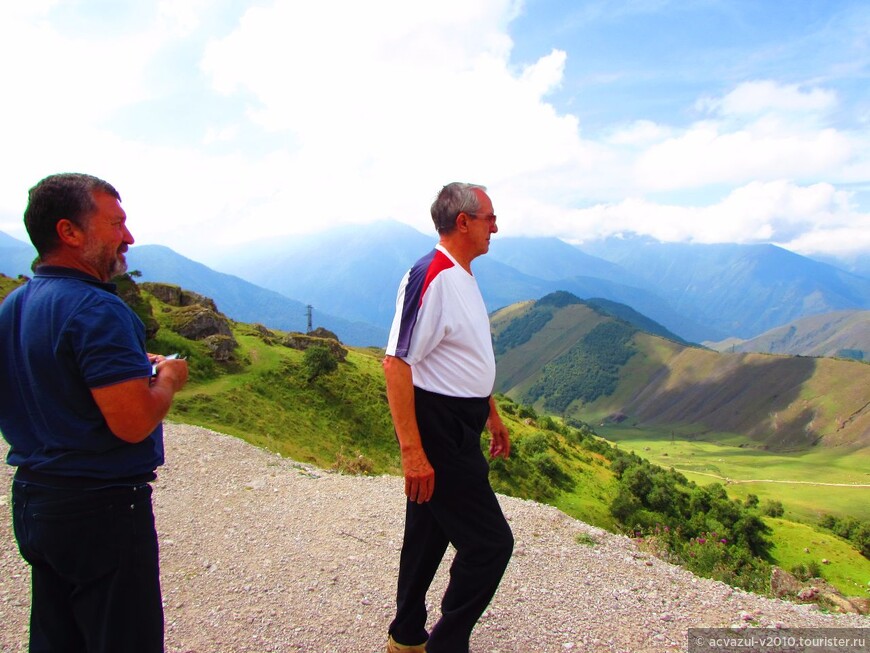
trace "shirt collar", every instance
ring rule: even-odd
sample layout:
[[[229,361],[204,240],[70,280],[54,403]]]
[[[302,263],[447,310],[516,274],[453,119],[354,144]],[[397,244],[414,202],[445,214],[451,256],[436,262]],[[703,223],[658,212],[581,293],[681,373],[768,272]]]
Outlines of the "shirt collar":
[[[87,273],[73,268],[49,265],[41,265],[36,267],[35,272],[35,277],[52,278],[67,278],[74,279],[90,283],[116,295],[117,293],[117,288],[116,284],[109,282],[103,282],[99,279]]]

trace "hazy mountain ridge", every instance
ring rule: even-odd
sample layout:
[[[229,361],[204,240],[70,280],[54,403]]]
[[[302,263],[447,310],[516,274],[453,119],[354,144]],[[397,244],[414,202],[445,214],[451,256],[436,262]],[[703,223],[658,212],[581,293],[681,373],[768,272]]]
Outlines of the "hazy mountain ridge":
[[[870,309],[870,279],[771,245],[699,244],[663,243],[647,238],[629,237],[607,239],[583,245],[582,249],[623,267],[649,284],[679,312],[696,314],[698,320],[726,336],[749,338],[803,316],[849,309]]]
[[[166,247],[155,245],[144,245],[131,248],[127,254],[129,270],[140,270],[142,280],[177,284],[214,299],[223,313],[241,322],[261,323],[272,328],[303,332],[307,331],[307,305],[229,274],[222,273],[178,254]],[[363,346],[386,340],[386,332],[372,325],[354,322],[323,312],[316,306],[312,321],[314,327],[321,326],[340,334],[343,341],[349,344]]]
[[[550,319],[539,324],[533,334],[498,354],[496,390],[523,402],[595,423],[608,419],[630,424],[680,430],[682,437],[707,437],[711,434],[738,434],[756,441],[759,446],[779,450],[803,449],[814,445],[864,447],[870,445],[870,406],[866,390],[870,385],[870,365],[851,361],[754,354],[723,354],[682,344],[636,329],[628,339],[623,330],[608,334],[601,328],[616,320],[579,301],[552,308]],[[496,342],[516,324],[540,308],[537,302],[526,302],[495,313],[492,320]],[[587,339],[598,334],[598,351],[590,350]]]
[[[736,339],[727,340],[719,343],[706,343],[712,348],[721,352],[752,352],[809,356],[819,356],[849,358],[870,361],[870,311],[842,311],[806,317],[774,329],[754,338],[743,341]]]
[[[537,299],[555,291],[566,291],[584,299],[597,298],[631,307],[676,337],[691,342],[720,341],[729,337],[750,338],[801,317],[839,310],[870,310],[870,280],[772,246],[665,244],[643,238],[609,239],[576,247],[555,238],[516,238],[495,236],[489,254],[476,260],[473,267],[489,310],[494,311],[519,301]],[[305,305],[313,305],[315,320],[352,344],[383,346],[394,313],[396,288],[404,272],[436,243],[436,239],[399,222],[385,221],[367,225],[345,226],[316,234],[278,238],[214,252],[207,268],[173,252],[182,261],[173,261],[169,250],[140,262],[153,244],[130,249],[131,269],[139,268],[148,279],[175,283],[213,297],[229,316],[244,321],[259,321],[276,328],[304,329]],[[10,275],[28,274],[33,251],[30,245],[7,236],[0,240],[0,250],[9,251],[0,261],[0,271]],[[276,295],[262,294],[265,289],[289,299],[289,304]]]

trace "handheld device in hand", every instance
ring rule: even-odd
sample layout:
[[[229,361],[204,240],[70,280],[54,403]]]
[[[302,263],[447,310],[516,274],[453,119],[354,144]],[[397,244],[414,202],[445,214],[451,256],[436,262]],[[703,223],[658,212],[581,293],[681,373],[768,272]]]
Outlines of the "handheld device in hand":
[[[170,360],[179,358],[178,352],[173,354],[167,355],[163,358],[166,360]],[[157,374],[157,363],[152,363],[152,370],[151,375],[154,376]]]

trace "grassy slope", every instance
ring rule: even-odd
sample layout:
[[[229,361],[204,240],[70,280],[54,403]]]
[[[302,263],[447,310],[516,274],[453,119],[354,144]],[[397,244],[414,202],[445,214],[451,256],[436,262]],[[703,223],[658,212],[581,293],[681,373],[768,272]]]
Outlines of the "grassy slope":
[[[13,290],[24,283],[23,279],[14,279],[0,273],[0,302]]]
[[[378,358],[363,350],[352,350],[338,372],[322,376],[309,383],[303,361],[303,353],[278,345],[268,345],[254,335],[244,335],[244,329],[236,327],[237,338],[244,353],[244,360],[235,373],[198,383],[192,383],[179,394],[170,413],[170,418],[211,428],[240,437],[254,444],[302,462],[308,462],[324,468],[347,466],[348,461],[363,456],[369,470],[387,473],[398,473],[400,469],[398,453],[385,400],[385,391]]]
[[[400,473],[399,457],[388,412],[378,350],[353,348],[337,372],[308,382],[301,352],[264,341],[250,325],[233,324],[233,331],[240,344],[236,361],[222,368],[211,361],[202,344],[191,342],[164,328],[148,346],[158,353],[182,352],[191,359],[191,382],[178,396],[169,419],[203,426],[237,436],[259,446],[297,460],[353,472]],[[538,426],[538,419],[517,416],[514,402],[505,397],[499,399],[513,440],[514,451],[508,463],[494,465],[493,482],[498,491],[550,503],[579,519],[609,529],[615,528],[607,507],[615,494],[615,482],[606,459],[581,447],[575,433],[560,434]],[[854,472],[844,461],[857,459],[815,449],[811,466],[784,455],[766,462],[764,468],[787,477],[792,471],[824,466],[823,477]],[[651,459],[653,450],[669,454],[658,462],[668,468],[676,459],[675,449],[653,444],[649,431],[623,431],[623,446]],[[794,544],[826,537],[808,527],[796,540],[793,523],[773,519],[774,541]],[[825,575],[847,593],[867,574],[867,559],[859,558],[854,571],[838,572],[839,577]],[[589,331],[601,318],[577,313],[569,321],[578,332]],[[649,350],[664,361],[676,351],[675,344],[657,338]],[[527,443],[546,441],[545,452],[556,466],[543,468]],[[168,324],[172,310],[146,294],[160,323]],[[631,359],[634,373],[656,369],[655,356]],[[777,543],[779,563],[785,567],[801,557]],[[760,451],[740,451],[751,456],[744,464],[749,471],[758,470]],[[726,476],[738,478],[737,462],[733,467],[716,468]],[[801,516],[801,507],[774,493],[797,516]],[[820,496],[807,485],[807,503],[817,505]],[[690,474],[686,475],[698,482],[712,482],[711,477]],[[716,447],[709,442],[679,443],[701,447]],[[851,499],[843,499],[843,514],[856,514],[846,509]],[[729,485],[729,492],[751,485]],[[564,331],[564,321],[551,326]],[[866,456],[859,464],[866,470]],[[753,489],[763,500],[767,495]],[[534,364],[530,357],[521,364]],[[686,455],[691,464],[691,450]]]
[[[752,354],[721,354],[705,349],[685,346],[638,331],[631,342],[635,353],[621,369],[617,390],[586,405],[576,401],[567,408],[566,415],[597,423],[617,413],[627,417],[627,424],[675,430],[698,438],[747,436],[756,446],[776,450],[802,450],[815,445],[862,448],[870,446],[870,364],[845,360]],[[528,340],[499,356],[496,389],[520,401],[540,376],[545,365],[562,355],[605,318],[585,305],[572,305],[556,310],[552,319]],[[493,318],[494,333],[499,334],[516,318],[533,309],[531,302],[498,311]]]
[[[808,316],[787,324],[745,341],[715,343],[713,347],[719,351],[733,351],[776,353],[784,354],[822,356],[836,356],[844,350],[860,351],[864,353],[864,360],[870,359],[870,311],[857,311],[851,310]]]
[[[632,423],[660,427],[692,424],[696,436],[706,432],[740,434],[749,437],[758,446],[775,450],[800,450],[819,444],[823,446],[870,446],[870,414],[867,391],[870,386],[870,365],[852,361],[752,354],[720,354],[700,349],[680,347],[645,334],[636,334],[635,341],[639,354],[622,371],[619,392],[577,409],[587,416],[603,417],[615,412],[626,413]]]
[[[870,488],[856,486],[870,484],[870,413],[867,409],[870,366],[850,361],[744,354],[726,356],[638,332],[633,341],[638,353],[623,367],[616,392],[587,405],[571,404],[566,414],[594,424],[598,433],[663,467],[673,467],[698,484],[726,483],[729,495],[740,499],[752,494],[784,503],[787,517],[812,524],[824,513],[870,520]],[[570,306],[560,312],[529,341],[499,357],[499,388],[518,400],[536,379],[536,373],[599,322],[586,306]],[[838,538],[807,525],[772,519],[775,562],[788,569],[802,561],[783,544],[788,539],[809,547],[816,541],[831,539],[854,554],[843,570],[835,563],[823,570],[830,581],[849,594],[857,582],[865,596],[870,563]],[[528,303],[501,310],[492,319],[496,334],[532,305]],[[609,415],[624,413],[629,418],[619,425],[608,422]],[[561,507],[570,506],[573,497],[565,496],[554,502]],[[766,451],[766,447],[792,449],[788,452]]]
[[[809,526],[782,519],[767,518],[766,522],[772,527],[773,533],[771,539],[773,543],[772,554],[779,566],[787,570],[793,569],[797,565],[806,565],[813,561],[820,566],[823,577],[845,595],[867,597],[870,586],[870,562],[844,540],[832,534],[818,531]]]

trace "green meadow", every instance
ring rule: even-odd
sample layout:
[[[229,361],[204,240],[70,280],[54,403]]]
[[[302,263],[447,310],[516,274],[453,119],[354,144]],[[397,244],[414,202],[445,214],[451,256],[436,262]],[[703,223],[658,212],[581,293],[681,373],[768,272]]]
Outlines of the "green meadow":
[[[721,483],[732,498],[745,500],[749,495],[757,495],[762,505],[768,500],[781,502],[784,508],[783,518],[764,517],[772,532],[772,557],[777,565],[788,571],[814,562],[823,577],[846,595],[867,597],[870,592],[870,560],[864,557],[849,542],[816,525],[822,516],[853,517],[861,521],[870,519],[870,457],[866,450],[847,451],[821,448],[799,453],[776,453],[750,448],[747,441],[734,436],[725,444],[699,440],[681,440],[679,433],[647,431],[635,428],[601,427],[596,430],[612,442],[662,467],[673,468],[699,485]]]
[[[832,534],[819,531],[807,525],[783,519],[767,518],[766,521],[773,531],[771,538],[773,544],[771,555],[783,569],[792,570],[799,565],[808,567],[815,565],[825,580],[837,588],[846,596],[860,596],[867,597],[870,592],[870,562],[846,542]]]
[[[721,483],[726,486],[728,493],[736,498],[744,498],[752,493],[763,501],[768,499],[782,501],[786,518],[815,523],[824,513],[840,517],[851,516],[861,521],[870,519],[870,453],[866,450],[844,450],[837,448],[816,448],[806,451],[789,453],[773,452],[752,448],[750,441],[737,436],[707,435],[718,440],[682,440],[679,432],[661,431],[601,426],[596,429],[598,433],[621,447],[666,468],[672,467],[697,484]]]

